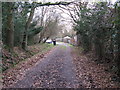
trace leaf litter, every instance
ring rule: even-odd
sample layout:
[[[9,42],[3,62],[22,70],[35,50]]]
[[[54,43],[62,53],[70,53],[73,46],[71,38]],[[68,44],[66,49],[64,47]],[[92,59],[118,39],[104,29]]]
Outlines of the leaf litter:
[[[95,62],[89,59],[86,55],[79,51],[81,50],[76,47],[72,49],[73,51],[71,52],[73,56],[74,60],[73,62],[76,66],[75,70],[77,74],[77,77],[79,81],[83,81],[82,82],[86,88],[120,88],[120,83],[112,81],[111,78],[111,77],[113,74],[109,72],[105,72],[106,67],[102,64],[98,64]]]

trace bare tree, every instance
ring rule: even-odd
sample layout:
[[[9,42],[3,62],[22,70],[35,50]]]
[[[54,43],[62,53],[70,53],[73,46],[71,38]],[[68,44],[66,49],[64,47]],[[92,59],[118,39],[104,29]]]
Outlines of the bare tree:
[[[49,21],[46,22],[46,24],[44,36],[44,41],[43,41],[44,43],[47,39],[52,38],[53,38],[57,35],[58,31],[58,24],[59,20],[58,17],[54,17],[54,19],[53,19],[49,17]]]
[[[33,18],[35,9],[34,4],[33,7],[32,6],[31,11],[25,26],[25,31],[23,37],[22,48],[25,50],[27,50],[27,41],[28,37],[27,32],[29,28],[31,22]]]
[[[40,19],[41,17],[40,22],[40,26],[45,27],[45,21],[44,21],[48,8],[49,7],[41,7],[41,15]],[[39,44],[42,40],[45,32],[45,28],[43,28],[43,29],[39,34]]]

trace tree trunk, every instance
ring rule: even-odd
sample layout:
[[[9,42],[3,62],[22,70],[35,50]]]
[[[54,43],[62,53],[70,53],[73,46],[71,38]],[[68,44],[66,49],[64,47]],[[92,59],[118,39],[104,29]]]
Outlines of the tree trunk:
[[[117,38],[116,36],[117,48],[116,53],[114,58],[116,58],[114,60],[116,64],[118,69],[117,74],[120,78],[120,5],[118,4],[117,3],[115,8],[116,18],[118,22],[115,23],[115,26],[117,30]]]
[[[118,57],[117,59],[118,63],[117,61],[118,71],[118,75],[120,78],[120,34],[119,36],[119,40],[118,44],[119,42],[118,47]]]
[[[48,37],[42,42],[44,43],[50,38]]]
[[[40,44],[42,41],[43,34],[42,33],[44,32],[41,32],[39,36],[40,36],[39,41]]]
[[[30,15],[27,22],[26,22],[24,35],[23,36],[22,49],[27,50],[27,46],[28,38],[27,32],[29,28],[29,27],[34,15],[35,7],[32,7],[31,10]]]
[[[14,4],[13,2],[7,2],[7,11],[8,9],[7,14],[7,24],[6,29],[7,27],[6,34],[6,46],[8,46],[9,50],[12,51],[14,46],[14,27],[13,18],[13,14],[14,10],[13,12]]]
[[[79,47],[81,43],[80,38],[80,34],[77,34],[77,44]]]
[[[46,30],[44,29],[43,29],[40,34],[39,43],[41,43],[44,36]]]
[[[117,31],[118,29],[116,40],[117,44],[117,48],[114,59],[115,62],[118,70],[117,73],[117,74],[120,78],[120,32],[119,34],[120,30],[119,27],[120,29],[120,24],[118,24],[117,26],[116,24]]]
[[[104,56],[104,46],[100,39],[97,37],[96,36],[94,45],[95,47],[95,52],[97,59],[97,60],[101,62],[103,60]]]

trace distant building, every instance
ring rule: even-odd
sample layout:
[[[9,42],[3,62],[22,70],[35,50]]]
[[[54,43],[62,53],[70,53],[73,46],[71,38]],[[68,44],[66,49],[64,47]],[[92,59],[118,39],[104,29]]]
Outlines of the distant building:
[[[63,42],[68,43],[70,43],[71,37],[67,36],[63,38]]]

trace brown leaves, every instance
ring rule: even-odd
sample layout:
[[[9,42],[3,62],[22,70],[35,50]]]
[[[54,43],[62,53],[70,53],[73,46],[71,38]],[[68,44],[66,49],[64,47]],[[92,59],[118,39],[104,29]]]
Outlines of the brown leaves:
[[[80,51],[78,49],[74,49],[72,53],[74,58],[74,62],[77,68],[76,70],[77,74],[78,80],[83,81],[84,84],[86,88],[92,88],[90,87],[97,88],[120,88],[120,85],[116,82],[112,82],[111,79],[112,73],[106,72],[105,71],[106,68],[105,65],[99,64],[100,65],[96,64],[96,62],[89,60],[86,56],[81,53],[77,53]]]
[[[30,54],[29,52],[29,54],[17,48],[15,48],[15,51],[18,56],[14,56],[12,59],[12,56],[10,60],[10,57],[11,53],[10,53],[5,50],[3,52],[3,57],[7,57],[9,59],[3,58],[3,66],[7,67],[6,66],[9,68],[11,64],[7,62],[11,61],[13,62],[17,61],[21,61],[21,59],[25,59],[27,60],[23,61],[16,65],[16,67],[12,68],[9,69],[3,72],[3,87],[9,87],[15,83],[19,80],[24,78],[25,74],[26,71],[30,69],[30,68],[36,64],[36,62],[41,60],[41,58],[44,58],[44,54],[48,53],[47,51],[41,54],[40,53],[33,56],[34,57],[29,58],[28,57],[32,56]],[[31,46],[30,48],[36,47],[38,51],[35,51],[34,49],[30,49],[33,51],[37,53],[39,53],[37,52],[41,50],[41,49],[38,48],[43,46],[38,45],[36,46]],[[28,59],[26,59],[27,57]]]

